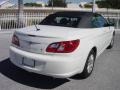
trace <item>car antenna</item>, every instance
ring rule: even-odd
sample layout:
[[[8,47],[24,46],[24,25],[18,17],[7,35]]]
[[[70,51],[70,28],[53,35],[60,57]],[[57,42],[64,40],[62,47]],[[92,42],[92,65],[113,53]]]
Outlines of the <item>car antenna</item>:
[[[36,23],[35,22],[34,26],[35,25],[37,31],[41,30],[37,27]]]

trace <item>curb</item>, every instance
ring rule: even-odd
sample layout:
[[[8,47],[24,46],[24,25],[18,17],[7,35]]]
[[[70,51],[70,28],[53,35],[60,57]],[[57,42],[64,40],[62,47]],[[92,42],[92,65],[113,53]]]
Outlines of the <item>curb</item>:
[[[7,30],[5,31],[0,31],[0,34],[13,34],[15,30]]]

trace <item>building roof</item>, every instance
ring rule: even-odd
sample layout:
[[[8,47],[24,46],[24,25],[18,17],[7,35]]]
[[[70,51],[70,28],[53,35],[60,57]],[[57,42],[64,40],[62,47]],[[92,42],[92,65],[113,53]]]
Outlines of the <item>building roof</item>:
[[[0,3],[0,5],[2,5],[9,1],[10,0],[1,0]]]

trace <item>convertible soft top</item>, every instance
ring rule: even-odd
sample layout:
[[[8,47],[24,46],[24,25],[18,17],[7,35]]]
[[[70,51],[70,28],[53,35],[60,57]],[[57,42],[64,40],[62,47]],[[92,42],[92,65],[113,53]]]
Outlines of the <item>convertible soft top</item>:
[[[60,12],[56,12],[55,15],[64,16],[76,16],[77,17],[85,15],[88,16],[92,16],[97,13],[88,12],[76,11],[62,11]]]
[[[58,26],[67,27],[82,28],[92,28],[97,27],[102,25],[104,25],[100,23],[100,24],[96,22],[95,23],[96,19],[95,20],[94,17],[98,17],[99,18],[98,16],[102,16],[101,15],[96,13],[90,12],[76,11],[60,11],[62,12],[57,12],[53,14],[50,15],[43,20],[40,24],[43,25],[47,25]],[[98,26],[95,25],[97,24]],[[94,22],[93,20],[94,19]]]

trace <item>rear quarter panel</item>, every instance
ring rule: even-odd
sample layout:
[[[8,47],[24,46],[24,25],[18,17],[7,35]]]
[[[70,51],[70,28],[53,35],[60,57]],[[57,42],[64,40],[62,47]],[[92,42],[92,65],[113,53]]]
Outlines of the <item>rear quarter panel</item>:
[[[95,47],[97,48],[97,56],[95,57],[97,57],[106,49],[109,44],[111,40],[112,34],[114,31],[115,30],[109,31],[106,33],[104,29],[105,28],[99,28],[101,29],[95,28],[90,30],[93,32],[91,33],[90,33],[86,31],[86,35],[87,33],[88,35],[84,37],[80,37],[80,44],[78,53],[76,53],[77,56],[82,55],[82,60],[81,58],[80,62],[83,66],[82,67],[83,69],[86,62],[88,55],[94,46]],[[106,38],[107,35],[108,38]]]

